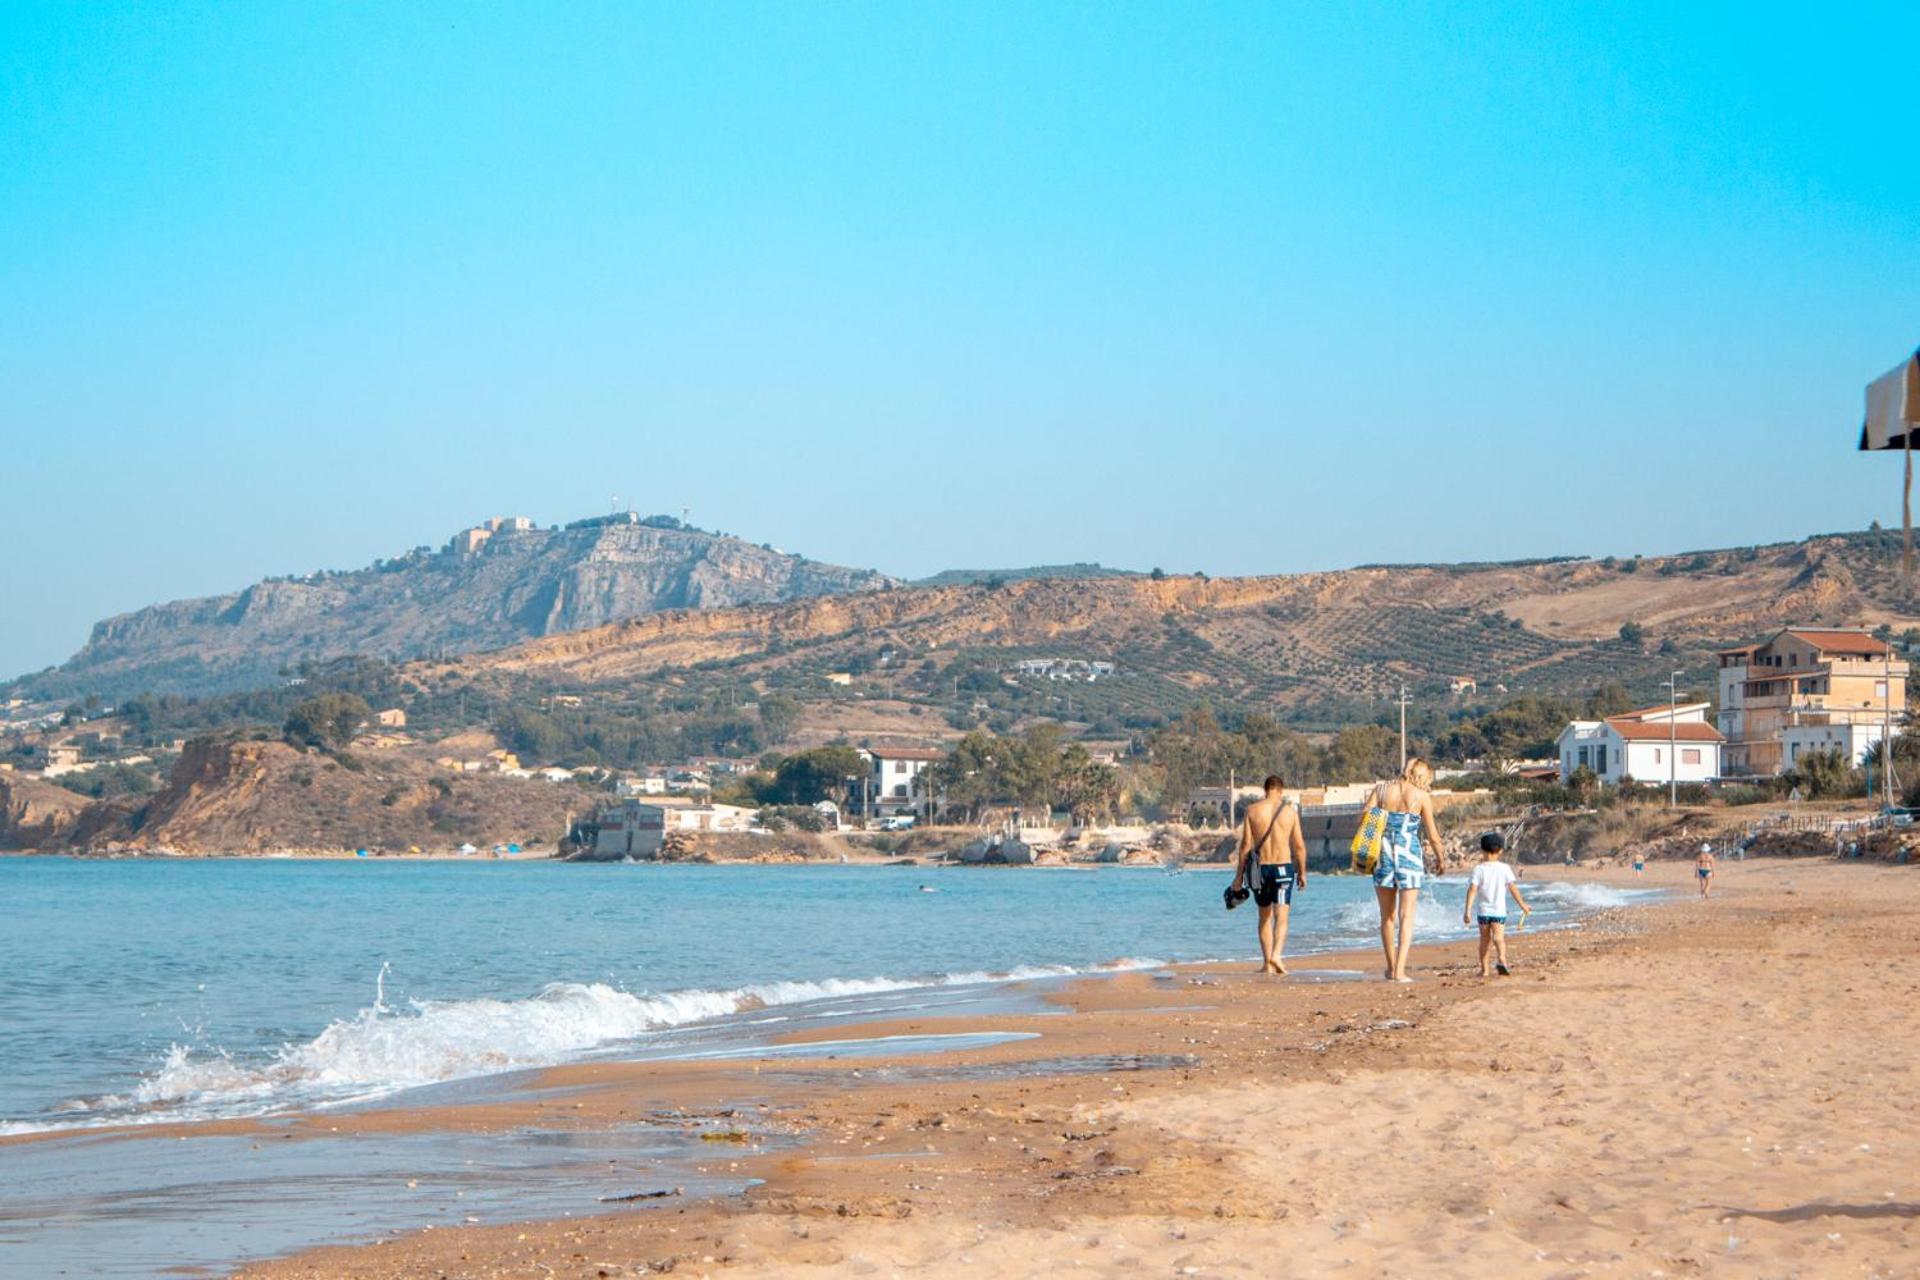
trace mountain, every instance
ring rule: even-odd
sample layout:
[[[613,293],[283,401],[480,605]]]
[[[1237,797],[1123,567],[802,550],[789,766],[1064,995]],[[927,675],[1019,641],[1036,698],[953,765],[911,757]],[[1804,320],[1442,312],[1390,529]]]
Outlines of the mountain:
[[[1678,665],[1702,688],[1712,682],[1710,649],[1762,636],[1788,622],[1907,627],[1917,620],[1898,583],[1898,545],[1877,534],[1824,536],[1797,543],[1647,559],[1547,561],[1465,567],[1405,566],[1235,579],[1188,576],[1032,580],[897,590],[741,608],[665,612],[465,657],[456,678],[500,685],[633,686],[652,679],[758,684],[801,692],[824,687],[827,672],[857,671],[861,697],[964,703],[970,697],[1013,715],[1063,715],[1085,722],[1126,725],[1202,702],[1270,710],[1296,721],[1335,721],[1408,684],[1417,695],[1447,695],[1456,677],[1474,681],[1482,698],[1508,692],[1579,693],[1615,681],[1646,695]],[[1114,664],[1111,676],[1082,667],[1035,673],[1015,667],[1021,658]]]
[[[235,594],[156,605],[98,623],[81,651],[61,667],[18,681],[14,692],[24,697],[63,698],[89,692],[113,699],[136,691],[207,693],[270,684],[289,663],[350,654],[406,658],[494,649],[532,638],[590,628],[667,609],[707,609],[888,588],[894,580],[876,572],[824,564],[731,537],[686,527],[670,517],[641,518],[631,513],[542,530],[523,518],[495,519],[461,532],[439,551],[423,548],[360,570],[265,580]]]

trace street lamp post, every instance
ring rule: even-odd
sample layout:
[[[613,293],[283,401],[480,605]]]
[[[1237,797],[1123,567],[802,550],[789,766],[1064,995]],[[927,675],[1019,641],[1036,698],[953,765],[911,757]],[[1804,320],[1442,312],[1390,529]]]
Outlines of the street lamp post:
[[[1404,776],[1407,760],[1406,712],[1408,700],[1408,692],[1406,684],[1402,682],[1400,687],[1399,698],[1399,750],[1401,772]]]
[[[1677,807],[1677,683],[1684,673],[1675,670],[1668,680],[1670,695],[1669,729],[1670,733],[1669,756],[1670,780],[1670,807]]]

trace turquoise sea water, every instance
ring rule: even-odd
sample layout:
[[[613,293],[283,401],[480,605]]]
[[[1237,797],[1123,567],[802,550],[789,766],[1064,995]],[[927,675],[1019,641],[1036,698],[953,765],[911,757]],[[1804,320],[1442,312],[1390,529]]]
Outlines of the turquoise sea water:
[[[604,1054],[633,1056],[723,1051],[804,1017],[958,1006],[1004,996],[1020,980],[1154,962],[1253,956],[1252,909],[1222,910],[1225,869],[1198,871],[606,865],[440,862],[0,859],[0,1133],[259,1113],[385,1098],[413,1088]],[[1373,944],[1374,910],[1368,884],[1350,877],[1316,877],[1296,902],[1290,954]],[[1627,890],[1532,883],[1540,925],[1637,896]],[[1457,937],[1461,880],[1422,896],[1422,937]]]

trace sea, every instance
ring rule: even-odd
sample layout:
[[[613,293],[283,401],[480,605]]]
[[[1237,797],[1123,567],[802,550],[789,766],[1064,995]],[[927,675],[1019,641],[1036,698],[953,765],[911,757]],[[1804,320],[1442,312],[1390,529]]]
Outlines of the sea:
[[[39,1135],[39,1141],[0,1144],[0,1260],[66,1266],[78,1248],[88,1263],[66,1274],[140,1275],[440,1220],[487,1220],[582,1209],[592,1201],[568,1170],[670,1166],[683,1131],[607,1135],[525,1134],[513,1145],[455,1136],[383,1139],[378,1145],[287,1143],[269,1156],[234,1138],[155,1145],[117,1136],[159,1123],[299,1114],[450,1099],[527,1080],[533,1068],[594,1058],[681,1058],[756,1055],[768,1036],[806,1026],[1044,1006],[1044,993],[1073,977],[1256,956],[1253,907],[1223,910],[1227,868],[993,868],[620,864],[495,861],[0,858],[0,1135]],[[1294,904],[1289,956],[1378,945],[1372,888],[1359,877],[1315,876]],[[1561,881],[1531,867],[1522,883],[1536,909],[1531,928],[1579,927],[1582,915],[1657,897],[1657,892]],[[1419,937],[1457,938],[1465,880],[1454,876],[1420,896]],[[423,1176],[440,1191],[433,1205],[403,1213],[390,1188]],[[929,1055],[979,1042],[934,1034],[885,1052]],[[228,1185],[237,1160],[249,1192],[229,1203],[208,1189]]]

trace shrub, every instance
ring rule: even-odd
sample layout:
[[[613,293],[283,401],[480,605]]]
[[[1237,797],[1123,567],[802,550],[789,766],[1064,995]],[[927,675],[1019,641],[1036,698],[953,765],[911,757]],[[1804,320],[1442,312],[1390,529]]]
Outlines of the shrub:
[[[806,805],[763,806],[758,812],[758,818],[762,827],[773,832],[782,832],[790,828],[811,833],[821,833],[827,829],[827,818],[818,810]]]
[[[292,745],[337,750],[345,747],[372,714],[368,704],[356,694],[328,692],[295,704],[283,724],[283,736]]]

